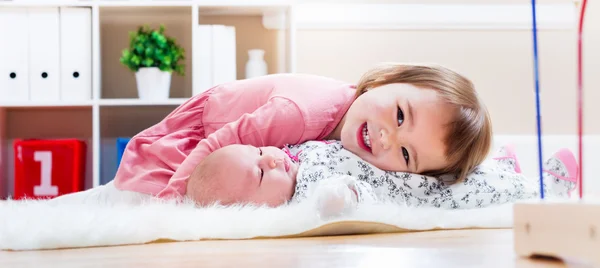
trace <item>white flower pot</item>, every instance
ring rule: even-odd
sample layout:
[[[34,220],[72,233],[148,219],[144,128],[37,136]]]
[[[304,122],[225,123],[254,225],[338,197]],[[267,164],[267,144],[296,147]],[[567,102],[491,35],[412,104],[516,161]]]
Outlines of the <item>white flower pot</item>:
[[[136,72],[136,76],[138,95],[140,99],[149,100],[161,100],[168,99],[170,90],[172,72],[165,72],[161,71],[158,67],[145,67],[140,69]]]

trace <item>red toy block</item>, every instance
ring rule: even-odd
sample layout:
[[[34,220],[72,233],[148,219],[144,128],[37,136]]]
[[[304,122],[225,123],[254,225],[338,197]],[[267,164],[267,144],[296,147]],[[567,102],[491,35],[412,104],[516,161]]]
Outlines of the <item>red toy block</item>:
[[[15,140],[13,144],[14,148],[15,170],[15,177],[13,199],[46,199],[84,190],[86,145],[84,141],[73,139],[47,140],[27,139],[29,140]]]

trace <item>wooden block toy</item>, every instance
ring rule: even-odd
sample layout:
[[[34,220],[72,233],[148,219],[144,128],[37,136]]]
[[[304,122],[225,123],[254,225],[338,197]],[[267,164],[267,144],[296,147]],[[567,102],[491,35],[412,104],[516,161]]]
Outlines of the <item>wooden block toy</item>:
[[[521,257],[530,257],[541,256],[590,264],[595,267],[600,267],[600,202],[588,200],[558,201],[539,200],[532,202],[523,202],[514,205],[514,246],[516,254]]]
[[[85,164],[85,158],[86,146],[83,141],[73,139],[53,140],[30,140],[14,140],[15,176],[13,199],[21,199],[26,198],[30,199],[51,198],[66,194],[84,190]]]

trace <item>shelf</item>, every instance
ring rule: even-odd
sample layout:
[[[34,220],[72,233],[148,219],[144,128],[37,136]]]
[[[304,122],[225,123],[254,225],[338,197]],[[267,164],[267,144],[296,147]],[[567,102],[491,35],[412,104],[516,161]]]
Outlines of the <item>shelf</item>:
[[[291,5],[293,1],[283,0],[284,1],[276,0],[261,0],[257,1],[235,0],[184,0],[168,1],[138,0],[101,0],[99,1],[94,1],[100,6],[188,6],[197,5],[201,7],[209,6],[212,7],[225,7],[229,8],[248,7],[287,6]]]
[[[91,1],[86,1],[64,0],[47,0],[49,1],[41,0],[20,0],[8,1],[4,0],[4,1],[0,0],[0,7],[7,6],[23,7],[27,7],[31,6],[33,7],[66,6],[91,6],[95,3]]]
[[[298,1],[296,0],[254,0],[250,1],[246,0],[192,0],[193,2],[201,7],[206,6],[213,6],[218,7],[216,6],[227,7],[260,7],[271,6],[275,7],[276,6],[283,7],[290,6]]]
[[[217,5],[199,5],[199,15],[202,16],[227,15],[252,15],[271,16],[279,14],[286,12],[286,9],[289,8],[289,5],[284,3],[280,4],[270,4],[250,3],[242,5],[227,5],[221,3]]]
[[[43,108],[50,108],[54,107],[58,108],[65,107],[90,107],[96,104],[103,106],[161,106],[180,105],[189,99],[187,98],[172,98],[164,100],[145,100],[134,98],[125,98],[123,99],[105,99],[94,101],[66,102],[29,102],[25,101],[19,102],[0,102],[0,108],[34,108],[38,107]]]
[[[193,1],[183,1],[179,0],[173,1],[164,1],[142,0],[104,0],[102,1],[94,1],[101,7],[110,7],[114,6],[131,7],[145,7],[143,6],[152,7],[164,7],[177,6],[190,7],[193,5]]]
[[[78,0],[24,0],[4,1],[0,0],[0,6],[101,6],[124,6],[122,7],[151,6],[157,7],[166,6],[188,6],[190,7],[196,5],[203,7],[204,6],[219,7],[249,7],[282,6],[289,6],[294,2],[289,0],[261,0],[257,1],[235,0],[175,0],[171,1],[165,0]]]
[[[197,44],[198,24],[215,24],[233,26],[236,30],[236,79],[245,79],[245,67],[250,49],[264,49],[269,74],[294,71],[293,58],[295,29],[292,25],[292,6],[298,0],[9,0],[0,0],[0,9],[10,8],[51,7],[91,7],[92,65],[92,99],[77,101],[16,101],[0,100],[0,171],[0,200],[12,191],[13,176],[11,166],[11,142],[19,137],[48,139],[67,137],[79,138],[87,141],[86,188],[96,187],[112,179],[116,171],[117,155],[116,140],[120,137],[131,137],[159,122],[194,95],[193,85],[199,81],[192,70],[200,64],[194,61],[193,52]],[[129,44],[129,32],[135,31],[141,24],[156,28],[161,24],[166,26],[166,34],[174,38],[185,50],[185,76],[172,75],[169,99],[159,100],[140,100],[135,74],[122,65],[119,60],[122,52]]]
[[[90,100],[86,101],[54,101],[50,102],[30,101],[8,102],[0,102],[0,108],[24,108],[47,107],[81,107],[91,106],[95,103]]]
[[[99,101],[99,106],[162,106],[175,105],[179,105],[183,103],[189,99],[185,98],[174,98],[163,100],[145,100],[132,98],[130,99],[103,99]]]

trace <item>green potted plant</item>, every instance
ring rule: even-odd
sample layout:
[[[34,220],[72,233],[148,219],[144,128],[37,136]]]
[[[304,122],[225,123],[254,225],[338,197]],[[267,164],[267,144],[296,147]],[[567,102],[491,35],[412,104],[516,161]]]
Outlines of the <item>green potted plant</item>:
[[[185,75],[185,65],[181,62],[185,59],[184,54],[184,49],[176,43],[175,39],[164,34],[165,28],[162,24],[158,30],[149,28],[149,26],[145,25],[139,27],[137,31],[130,32],[130,47],[122,51],[122,55],[120,59],[121,63],[136,74],[136,78],[138,93],[140,99],[168,99],[172,73],[174,72],[180,75]]]

